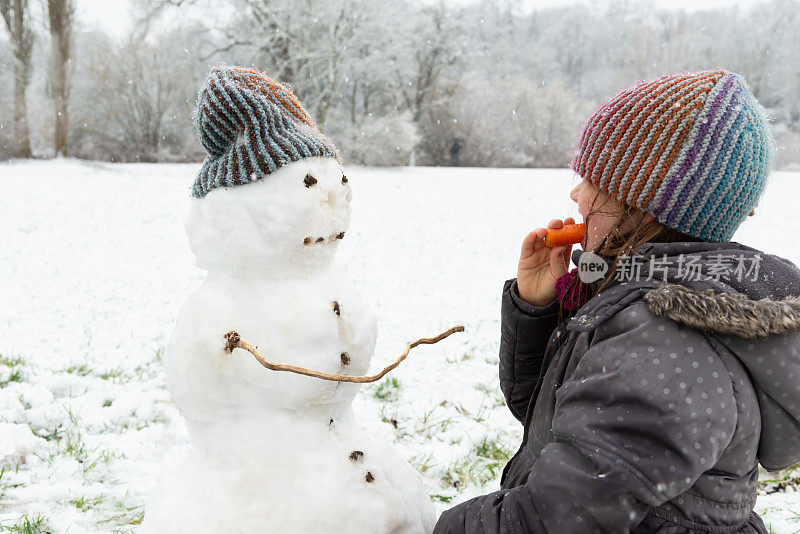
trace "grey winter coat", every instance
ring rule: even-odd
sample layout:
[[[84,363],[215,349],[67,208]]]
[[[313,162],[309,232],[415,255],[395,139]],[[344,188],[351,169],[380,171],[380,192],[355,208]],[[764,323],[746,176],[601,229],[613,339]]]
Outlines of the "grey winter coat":
[[[519,299],[515,280],[506,281],[503,294],[500,354],[500,384],[512,413],[524,424],[523,445],[504,469],[501,491],[469,500],[443,513],[434,534],[565,533],[603,532],[666,533],[707,532],[766,533],[762,520],[753,512],[759,463],[773,471],[800,461],[800,297],[800,270],[788,260],[735,243],[680,243],[647,243],[637,248],[636,253],[669,261],[671,268],[645,264],[638,280],[614,282],[582,307],[570,320],[558,324],[556,303],[539,309]],[[750,259],[750,275],[741,278],[742,272],[719,276],[719,255]],[[686,275],[680,255],[694,256],[703,267],[700,281]],[[572,256],[576,264],[583,251],[576,250]]]

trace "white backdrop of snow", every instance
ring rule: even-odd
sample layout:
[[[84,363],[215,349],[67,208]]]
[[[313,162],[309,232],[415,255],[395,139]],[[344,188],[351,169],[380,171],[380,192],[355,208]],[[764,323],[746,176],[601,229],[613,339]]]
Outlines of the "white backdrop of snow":
[[[6,468],[0,481],[0,524],[10,525],[22,515],[43,514],[53,532],[107,532],[138,528],[146,497],[165,464],[173,464],[186,454],[190,436],[164,384],[162,353],[185,297],[199,286],[204,274],[193,265],[183,226],[197,165],[118,165],[56,160],[0,164],[1,226],[4,230],[0,261],[0,354],[6,361],[20,356],[25,362],[12,368],[21,374],[9,381],[10,366],[0,365],[0,458]],[[566,170],[414,168],[390,169],[347,168],[353,192],[352,222],[338,254],[378,317],[378,338],[371,371],[391,362],[409,341],[463,323],[467,330],[435,346],[421,346],[393,373],[401,385],[396,399],[378,400],[375,386],[362,387],[353,402],[357,419],[378,440],[388,441],[421,471],[428,493],[453,501],[436,503],[439,510],[498,487],[499,474],[482,486],[472,484],[456,489],[442,485],[443,475],[459,461],[470,458],[483,439],[495,440],[514,452],[523,430],[502,403],[497,378],[500,291],[504,280],[515,275],[519,243],[529,230],[554,218],[578,215],[567,194],[576,181]],[[798,173],[776,173],[756,213],[733,239],[800,262],[800,242],[793,239]],[[800,496],[789,493],[760,496],[757,507],[774,533],[795,532],[800,526]]]

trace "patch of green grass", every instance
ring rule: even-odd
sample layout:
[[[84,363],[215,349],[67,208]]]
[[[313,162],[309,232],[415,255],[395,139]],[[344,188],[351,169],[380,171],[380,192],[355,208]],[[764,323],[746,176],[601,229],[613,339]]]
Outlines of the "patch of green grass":
[[[476,390],[477,390],[484,394],[488,400],[492,401],[491,408],[501,407],[505,405],[505,399],[497,386],[493,387],[479,383],[474,386]]]
[[[445,431],[452,422],[452,418],[436,415],[436,411],[442,405],[436,405],[419,415],[412,411],[417,419],[417,424],[415,425],[414,432],[417,435],[422,435],[428,438],[432,438],[433,436]]]
[[[416,456],[412,458],[410,462],[415,469],[420,473],[424,473],[430,469],[435,465],[434,460],[434,456],[432,453],[428,453],[419,457]]]
[[[8,375],[4,375],[0,380],[0,388],[4,388],[13,382],[21,382],[23,379],[23,375],[22,370],[17,367],[12,367]]]
[[[758,487],[759,491],[766,494],[780,492],[784,492],[789,489],[796,491],[800,488],[800,463],[780,471],[767,471],[761,467],[759,468]]]
[[[452,487],[459,492],[466,486],[470,484],[482,486],[493,480],[501,473],[503,468],[511,456],[511,451],[502,446],[498,441],[485,437],[482,441],[476,444],[470,454],[451,463],[441,476],[440,480],[443,487]]]
[[[430,499],[435,502],[450,503],[455,497],[455,495],[432,494],[431,493],[430,498]]]
[[[0,532],[10,532],[22,534],[44,534],[49,532],[49,528],[45,517],[41,515],[29,516],[25,513],[17,522],[12,525],[4,525],[0,524]]]
[[[410,435],[406,430],[405,426],[401,424],[398,414],[396,412],[392,413],[387,413],[387,405],[383,405],[381,408],[381,420],[385,423],[390,424],[395,429],[395,433],[398,439],[405,437]]]
[[[139,431],[165,422],[166,420],[162,414],[155,414],[149,419],[129,417],[121,418],[111,421],[107,421],[103,423],[103,433],[120,433],[132,429]]]
[[[115,459],[125,459],[126,455],[121,452],[117,452],[110,449],[103,449],[99,455],[99,459],[105,463],[109,463]]]
[[[73,458],[80,464],[84,477],[96,467],[102,463],[107,463],[117,457],[116,453],[108,449],[104,449],[98,453],[99,446],[89,449],[84,440],[81,431],[81,423],[78,415],[65,406],[70,422],[70,427],[60,433],[58,440],[58,454],[62,456],[68,456]]]
[[[20,382],[25,378],[21,367],[26,363],[23,358],[18,356],[14,357],[10,357],[0,354],[0,370],[4,367],[8,370],[7,376],[4,369],[0,374],[0,388],[4,388],[13,382]]]
[[[167,420],[161,414],[157,414],[152,417],[148,419],[141,419],[137,420],[134,428],[138,431],[149,427],[164,423]]]
[[[446,362],[453,364],[459,363],[465,361],[471,360],[476,357],[476,353],[479,353],[479,350],[475,346],[471,347],[461,355],[454,355],[446,357]]]
[[[5,495],[6,491],[10,489],[22,486],[22,483],[15,483],[11,482],[10,477],[12,470],[4,465],[0,470],[0,498]],[[19,470],[19,462],[17,462],[15,469],[12,471],[16,474]]]
[[[157,348],[152,359],[135,367],[131,373],[124,377],[126,382],[135,379],[139,381],[143,381],[155,379],[160,375],[162,369],[163,359],[165,353],[165,349],[163,346]]]
[[[88,457],[86,446],[79,431],[71,431],[64,432],[64,438],[61,444],[61,450],[62,454],[73,457],[78,463],[83,463]]]
[[[487,406],[482,402],[480,407],[478,409],[477,413],[476,413],[470,417],[477,423],[482,423],[486,420],[487,414]]]
[[[157,364],[156,359],[151,361],[143,364],[138,365],[133,371],[135,376],[138,381],[152,380],[158,377],[160,372],[161,366]]]
[[[0,354],[0,365],[10,368],[12,368],[24,365],[25,361],[22,357],[18,356],[14,357],[10,357]]]
[[[66,406],[62,406],[65,410],[67,414],[71,424],[76,427],[80,427],[80,422],[79,417],[76,413],[72,411],[72,409]]]
[[[61,423],[57,426],[53,427],[44,427],[36,428],[30,425],[30,422],[29,425],[33,434],[46,440],[47,441],[58,441],[63,433]]]
[[[442,474],[440,481],[443,487],[454,488],[459,492],[469,483],[474,481],[478,478],[476,475],[479,464],[475,459],[460,459],[452,462]]]
[[[474,388],[480,392],[481,392],[488,396],[493,394],[495,389],[491,387],[481,383],[478,383],[474,385]]]
[[[114,381],[122,383],[130,381],[130,377],[128,377],[122,367],[118,367],[114,368],[108,369],[96,376],[104,380]]]
[[[114,399],[110,398],[106,398],[103,403],[102,406],[103,407],[108,407],[112,406]]]
[[[512,454],[511,451],[501,445],[498,440],[490,440],[486,435],[481,442],[475,446],[475,453],[479,456],[491,460],[506,462],[510,459]]]
[[[77,509],[84,512],[89,510],[97,506],[103,502],[103,497],[99,497],[91,498],[85,496],[81,496],[81,497],[70,500],[70,504],[74,505]]]
[[[85,362],[80,364],[71,364],[62,370],[64,372],[81,376],[87,376],[91,374],[92,370]]]
[[[438,427],[439,425],[439,429],[442,433],[446,431],[448,426],[453,422],[453,419],[450,417],[446,418],[442,418],[439,422]]]
[[[128,422],[121,419],[117,419],[112,421],[104,421],[102,433],[119,433],[129,428]]]
[[[102,457],[92,454],[99,448],[88,449],[81,433],[81,423],[78,415],[68,408],[64,407],[67,413],[71,424],[69,428],[63,432],[59,441],[58,453],[63,456],[68,456],[73,458],[80,464],[84,476],[90,471],[103,461]]]
[[[384,402],[395,402],[398,398],[401,387],[401,383],[396,377],[390,377],[381,382],[375,390],[374,395],[376,398]]]
[[[144,508],[142,505],[136,506],[130,506],[122,502],[115,502],[115,511],[111,516],[101,521],[103,523],[111,523],[115,526],[113,533],[133,532],[130,527],[140,525],[144,518]]]

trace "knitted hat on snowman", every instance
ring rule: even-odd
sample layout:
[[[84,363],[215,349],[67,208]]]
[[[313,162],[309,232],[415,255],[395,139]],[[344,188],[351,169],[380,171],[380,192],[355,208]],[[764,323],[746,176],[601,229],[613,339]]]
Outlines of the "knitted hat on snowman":
[[[298,99],[288,87],[255,70],[232,66],[217,66],[210,71],[198,95],[195,112],[195,123],[199,139],[208,154],[196,179],[192,192],[194,197],[202,197],[215,188],[249,183],[270,174],[280,167],[301,159],[318,156],[340,159],[338,152],[331,140],[321,133]]]
[[[765,111],[752,94],[742,76],[721,69],[673,74],[650,81],[638,81],[605,102],[584,122],[571,164],[574,171],[617,200],[651,214],[664,225],[704,241],[729,241],[740,224],[754,208],[765,189],[775,149]]]

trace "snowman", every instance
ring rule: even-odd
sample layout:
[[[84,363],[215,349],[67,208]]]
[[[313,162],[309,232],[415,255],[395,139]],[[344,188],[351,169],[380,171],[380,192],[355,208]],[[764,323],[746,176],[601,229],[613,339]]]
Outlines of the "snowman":
[[[185,302],[167,348],[165,370],[170,391],[188,426],[192,447],[184,461],[170,470],[152,494],[141,531],[157,533],[425,533],[433,530],[434,511],[417,473],[391,447],[370,440],[354,418],[351,404],[359,385],[267,370],[243,350],[226,351],[225,333],[233,329],[272,360],[336,374],[361,375],[368,369],[376,338],[376,319],[355,288],[345,269],[334,261],[335,252],[349,225],[351,190],[333,144],[318,129],[289,88],[253,70],[223,66],[212,69],[199,95],[195,119],[201,141],[208,154],[195,184],[186,230],[198,266],[208,272],[202,286]]]

